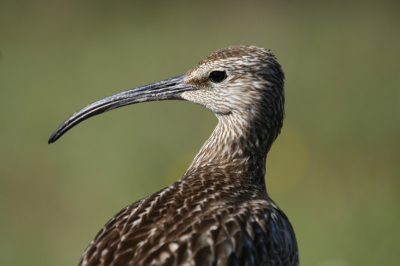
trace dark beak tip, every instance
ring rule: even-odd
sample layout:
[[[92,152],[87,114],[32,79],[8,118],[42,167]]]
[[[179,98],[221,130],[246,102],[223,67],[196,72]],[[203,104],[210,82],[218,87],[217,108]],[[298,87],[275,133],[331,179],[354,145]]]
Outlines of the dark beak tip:
[[[49,138],[48,140],[48,144],[51,144],[55,142],[64,134],[63,130],[65,127],[65,123],[64,125],[65,121],[64,123],[60,125],[60,127],[55,130]]]
[[[56,135],[56,132],[54,132],[50,137],[48,140],[48,144],[54,143],[57,139],[55,135]]]

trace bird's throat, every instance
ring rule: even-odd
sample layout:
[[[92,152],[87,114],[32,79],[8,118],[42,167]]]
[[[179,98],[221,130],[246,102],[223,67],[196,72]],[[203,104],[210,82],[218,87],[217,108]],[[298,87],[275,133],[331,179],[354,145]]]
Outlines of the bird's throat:
[[[264,175],[265,177],[265,166],[267,153],[269,149],[267,132],[255,126],[260,124],[249,121],[248,117],[231,114],[230,115],[218,117],[220,121],[210,137],[205,143],[186,172],[185,176],[192,175],[199,170],[204,171],[206,170],[210,173],[214,172],[209,168],[219,169],[225,172],[232,177],[239,176],[251,176],[253,180],[250,180],[250,182],[265,186]]]

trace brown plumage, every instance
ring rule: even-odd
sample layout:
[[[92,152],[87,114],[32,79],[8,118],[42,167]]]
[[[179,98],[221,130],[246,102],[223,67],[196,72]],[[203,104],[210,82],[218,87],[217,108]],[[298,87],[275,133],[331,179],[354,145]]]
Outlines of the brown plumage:
[[[126,207],[111,219],[98,234],[85,251],[79,265],[85,266],[104,265],[202,265],[299,265],[298,250],[294,232],[288,218],[268,196],[265,185],[265,164],[268,151],[281,130],[284,114],[284,75],[273,54],[268,50],[253,46],[232,46],[215,52],[206,57],[185,75],[115,94],[100,100],[80,110],[65,121],[50,137],[49,143],[53,142],[68,130],[88,117],[129,104],[148,101],[174,99],[191,101],[206,107],[215,113],[219,120],[217,127],[201,149],[184,175],[177,182],[157,192]]]

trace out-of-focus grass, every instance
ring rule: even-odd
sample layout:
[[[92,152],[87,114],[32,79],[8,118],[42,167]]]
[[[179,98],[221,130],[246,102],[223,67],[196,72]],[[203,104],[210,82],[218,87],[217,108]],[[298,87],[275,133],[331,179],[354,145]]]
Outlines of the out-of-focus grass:
[[[0,210],[0,265],[74,265],[83,251],[104,223],[123,207],[162,188],[180,177],[217,122],[211,112],[191,103],[181,102],[162,102],[141,104],[116,110],[84,122],[50,146],[46,144],[51,133],[65,118],[83,106],[109,94],[184,73],[204,56],[217,49],[234,44],[252,44],[273,49],[286,74],[286,120],[282,133],[268,156],[266,181],[269,194],[289,216],[297,234],[302,265],[338,266],[343,265],[397,265],[400,258],[400,195],[400,82],[399,67],[400,27],[399,4],[395,1],[245,1],[180,1],[131,2],[117,1],[4,1],[0,2]]]

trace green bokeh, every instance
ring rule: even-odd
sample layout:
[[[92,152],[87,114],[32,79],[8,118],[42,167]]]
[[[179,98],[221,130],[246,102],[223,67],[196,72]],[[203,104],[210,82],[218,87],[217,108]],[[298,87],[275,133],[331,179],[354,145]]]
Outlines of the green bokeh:
[[[268,192],[289,217],[297,234],[302,265],[321,266],[398,265],[400,259],[400,6],[396,1],[142,1],[0,1],[0,265],[75,265],[86,247],[107,220],[125,206],[160,189],[178,179],[218,122],[211,112],[195,104],[177,101],[140,104],[116,110],[88,120],[76,127],[54,144],[47,145],[47,138],[63,120],[83,106],[110,94],[184,73],[209,53],[217,49],[236,44],[251,44],[272,49],[286,73],[286,117],[283,132],[269,154],[266,177]]]

